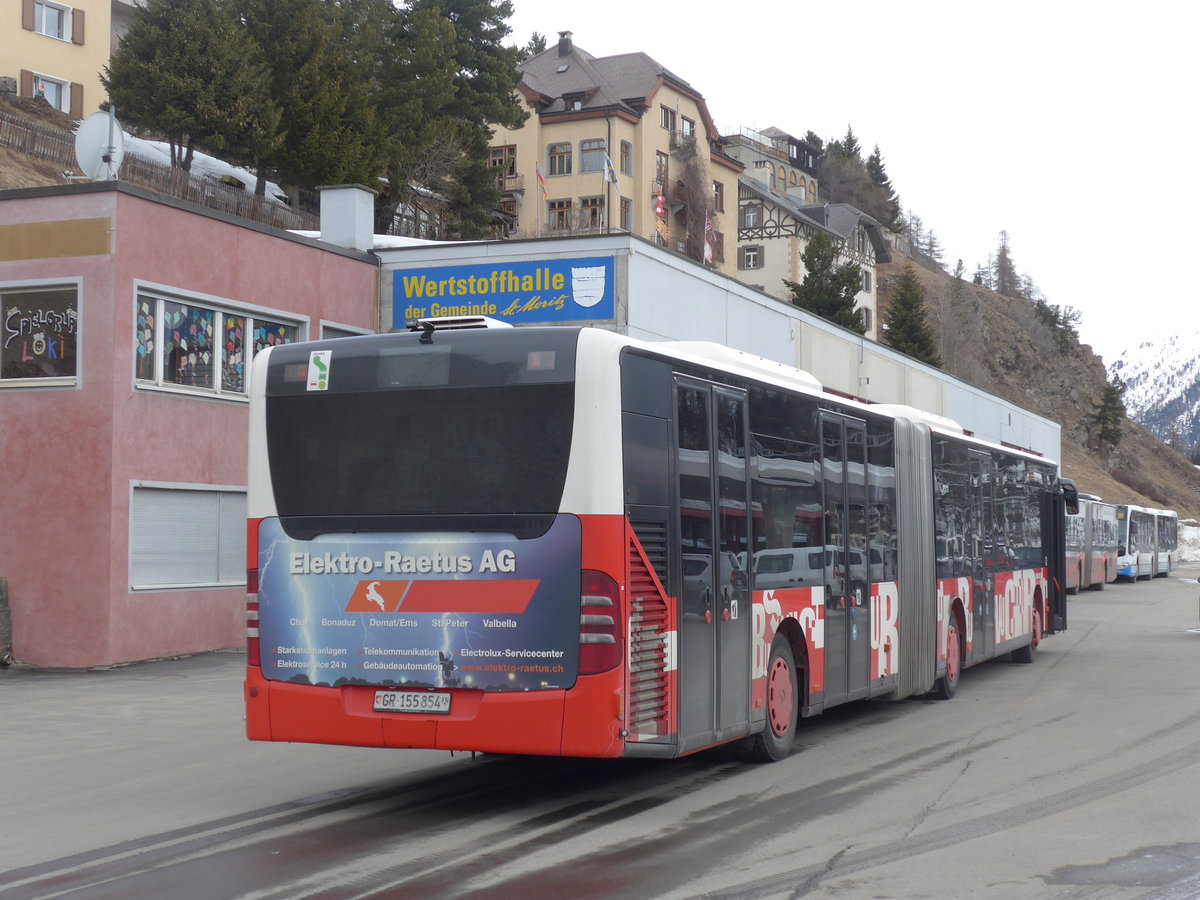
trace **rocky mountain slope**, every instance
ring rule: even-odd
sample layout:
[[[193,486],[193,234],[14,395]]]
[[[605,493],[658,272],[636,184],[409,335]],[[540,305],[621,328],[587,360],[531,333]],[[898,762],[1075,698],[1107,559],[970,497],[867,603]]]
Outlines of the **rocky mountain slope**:
[[[1075,480],[1081,491],[1099,495],[1106,500],[1177,509],[1182,517],[1200,518],[1200,473],[1190,462],[1130,418],[1122,424],[1123,438],[1115,451],[1101,447],[1088,420],[1096,409],[1107,381],[1104,361],[1087,345],[1073,345],[1066,353],[1060,349],[1056,335],[1038,318],[1031,303],[997,294],[967,281],[956,283],[948,273],[912,263],[924,290],[929,319],[948,373],[1062,424],[1062,468],[1065,475]],[[900,256],[878,270],[881,318],[906,260]]]

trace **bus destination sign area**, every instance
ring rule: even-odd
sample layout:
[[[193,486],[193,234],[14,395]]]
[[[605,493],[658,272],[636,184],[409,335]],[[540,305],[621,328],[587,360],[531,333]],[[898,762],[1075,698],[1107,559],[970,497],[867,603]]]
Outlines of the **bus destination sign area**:
[[[578,518],[560,514],[546,534],[525,540],[502,534],[370,533],[321,535],[309,541],[289,538],[277,519],[265,519],[259,527],[259,601],[262,671],[271,680],[327,685],[359,684],[399,688],[462,688],[514,691],[570,688],[578,670],[579,585],[581,530]]]

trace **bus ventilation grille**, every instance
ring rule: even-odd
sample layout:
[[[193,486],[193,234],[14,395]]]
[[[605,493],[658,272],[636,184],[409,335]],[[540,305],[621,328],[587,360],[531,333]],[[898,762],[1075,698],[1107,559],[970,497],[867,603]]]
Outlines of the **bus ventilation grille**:
[[[653,568],[661,584],[665,585],[667,581],[666,561],[667,533],[667,527],[665,522],[638,520],[630,523],[648,561]]]
[[[629,699],[628,720],[631,740],[649,740],[669,734],[670,710],[670,688],[668,668],[668,642],[671,636],[668,605],[659,585],[638,549],[636,542],[630,541],[629,593],[630,597]]]

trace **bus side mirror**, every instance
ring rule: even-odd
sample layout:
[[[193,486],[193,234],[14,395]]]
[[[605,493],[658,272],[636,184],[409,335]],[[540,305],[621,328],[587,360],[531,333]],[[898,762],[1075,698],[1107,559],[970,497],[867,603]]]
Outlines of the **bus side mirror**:
[[[1079,501],[1077,488],[1073,481],[1064,478],[1060,480],[1067,514],[1075,515],[1079,513]]]

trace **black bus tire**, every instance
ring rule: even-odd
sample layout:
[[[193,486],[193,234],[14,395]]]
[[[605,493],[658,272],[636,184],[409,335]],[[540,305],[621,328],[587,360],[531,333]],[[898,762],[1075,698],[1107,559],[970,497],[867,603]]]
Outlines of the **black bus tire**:
[[[767,670],[766,722],[763,731],[754,736],[749,755],[752,759],[765,762],[782,760],[788,756],[793,746],[797,728],[800,705],[799,680],[791,647],[785,636],[777,633],[772,644]]]

